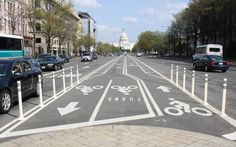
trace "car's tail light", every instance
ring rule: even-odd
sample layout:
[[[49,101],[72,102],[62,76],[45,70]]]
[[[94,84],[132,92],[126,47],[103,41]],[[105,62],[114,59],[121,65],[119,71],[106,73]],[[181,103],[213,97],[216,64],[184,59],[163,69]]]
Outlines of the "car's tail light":
[[[214,59],[213,61],[210,62],[211,65],[214,65],[215,63]]]
[[[227,65],[230,65],[232,63],[230,61],[226,61]]]

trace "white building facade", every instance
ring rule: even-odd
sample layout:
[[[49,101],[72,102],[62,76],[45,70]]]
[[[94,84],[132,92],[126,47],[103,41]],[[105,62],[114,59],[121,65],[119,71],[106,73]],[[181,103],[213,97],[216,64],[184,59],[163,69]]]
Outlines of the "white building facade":
[[[86,12],[79,12],[78,15],[80,17],[81,21],[81,35],[84,36],[88,36],[94,39],[96,43],[97,32],[96,21]],[[81,51],[86,51],[86,50],[91,52],[95,50],[96,52],[96,45],[93,45],[88,48],[90,49],[86,49],[83,45],[81,48]]]
[[[26,56],[31,56],[32,54],[32,44],[33,40],[32,39],[32,35],[30,32],[30,28],[28,24],[28,19],[24,16],[26,16],[26,10],[27,8],[30,4],[30,0],[0,0],[0,33],[5,34],[17,35],[22,36],[24,37],[25,43]]]
[[[125,50],[131,52],[134,45],[134,43],[129,43],[129,40],[127,35],[125,31],[123,29],[123,32],[120,37],[119,42],[119,46],[121,50]]]

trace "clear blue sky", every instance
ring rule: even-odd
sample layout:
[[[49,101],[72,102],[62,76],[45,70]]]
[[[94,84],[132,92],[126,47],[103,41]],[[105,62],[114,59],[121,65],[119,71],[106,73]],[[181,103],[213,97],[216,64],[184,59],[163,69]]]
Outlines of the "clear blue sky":
[[[72,0],[73,3],[76,9],[82,11],[87,12],[95,19],[98,30],[98,34],[97,39],[99,41],[111,43],[115,43],[119,41],[119,37],[122,32],[124,28],[129,38],[129,42],[136,42],[140,33],[144,31],[165,31],[170,24],[173,19],[173,14],[176,14],[188,6],[189,0]]]

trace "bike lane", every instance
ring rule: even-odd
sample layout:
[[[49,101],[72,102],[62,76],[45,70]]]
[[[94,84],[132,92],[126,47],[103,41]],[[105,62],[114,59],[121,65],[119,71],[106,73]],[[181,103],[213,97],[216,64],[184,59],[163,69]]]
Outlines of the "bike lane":
[[[83,125],[89,121],[92,114],[96,105],[100,99],[109,83],[110,79],[109,75],[100,75],[101,77],[104,76],[103,81],[98,78],[90,78],[98,73],[102,73],[106,74],[110,72],[109,69],[119,60],[114,60],[107,64],[102,68],[97,69],[86,78],[82,79],[82,83],[76,85],[71,89],[62,95],[56,98],[56,100],[49,104],[44,106],[44,108],[34,114],[29,118],[25,120],[23,120],[19,123],[8,129],[6,132],[2,133],[0,137],[13,136],[23,135],[41,132],[51,131],[56,128],[56,130],[65,128],[66,130],[67,126],[65,125],[79,124]]]
[[[173,128],[186,130],[199,132],[219,136],[229,133],[234,132],[236,128],[231,125],[220,117],[219,115],[215,114],[209,110],[203,105],[199,103],[190,97],[182,91],[164,79],[162,77],[146,66],[137,61],[136,62],[136,58],[130,57],[127,60],[128,64],[134,64],[138,66],[128,67],[128,73],[135,76],[140,78],[146,86],[148,90],[151,94],[157,104],[160,108],[164,115],[163,117],[145,120],[146,121],[139,121],[133,122],[130,124],[143,125],[149,125],[153,126]]]

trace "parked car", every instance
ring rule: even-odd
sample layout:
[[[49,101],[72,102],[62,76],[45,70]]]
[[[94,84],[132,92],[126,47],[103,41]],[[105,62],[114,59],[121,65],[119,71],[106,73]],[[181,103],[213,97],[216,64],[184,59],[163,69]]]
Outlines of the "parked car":
[[[91,52],[86,52],[82,54],[81,58],[81,62],[86,61],[93,61],[93,57]]]
[[[222,57],[217,55],[204,55],[202,56],[198,59],[193,62],[193,69],[197,69],[199,68],[205,71],[216,70],[222,70],[220,71],[225,72],[227,71],[229,67],[229,63],[226,61],[224,61]]]
[[[11,107],[14,103],[18,101],[17,81],[19,80],[21,81],[22,97],[24,98],[29,96],[32,95],[38,96],[39,94],[39,88],[38,75],[42,75],[42,73],[41,69],[37,67],[32,65],[31,63],[26,60],[21,58],[22,59],[10,59],[0,60],[0,113],[8,113]]]
[[[60,58],[64,60],[64,63],[67,63],[65,62],[69,63],[70,61],[70,57],[67,57],[69,56],[62,54],[64,55],[59,55]]]
[[[54,56],[54,55],[50,53],[47,53],[43,54],[39,54],[38,58],[42,58],[48,56]]]
[[[57,71],[58,69],[62,69],[64,64],[64,61],[58,56],[44,56],[46,57],[40,58],[39,62],[42,70],[53,70]]]
[[[33,65],[39,68],[41,68],[40,63],[36,60],[30,57],[25,57],[24,59],[31,63]]]

